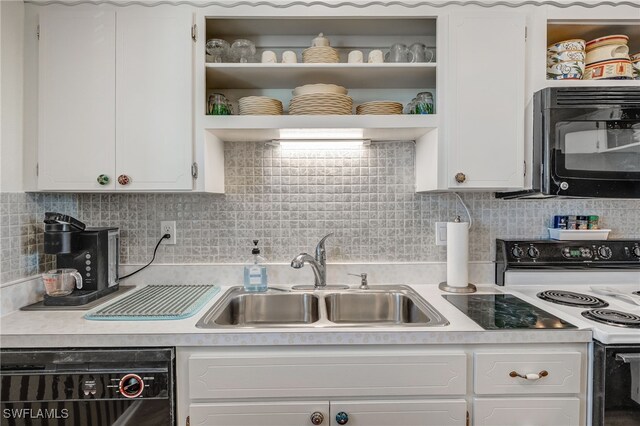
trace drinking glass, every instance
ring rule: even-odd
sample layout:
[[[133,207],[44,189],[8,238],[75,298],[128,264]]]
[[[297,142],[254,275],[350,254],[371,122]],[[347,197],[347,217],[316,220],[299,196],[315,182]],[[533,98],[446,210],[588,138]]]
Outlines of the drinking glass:
[[[243,39],[237,39],[232,43],[231,47],[231,51],[234,57],[241,63],[247,63],[252,61],[255,54],[256,50],[254,43],[249,40]]]
[[[414,62],[414,55],[409,50],[405,44],[398,43],[391,45],[389,52],[385,56],[385,62],[398,63]]]
[[[220,63],[224,61],[228,55],[229,49],[229,44],[225,40],[219,39],[209,39],[206,43],[206,51],[208,55],[212,56],[214,63]]]
[[[224,95],[219,93],[214,93],[209,96],[207,104],[207,115],[232,115],[233,113],[232,105]]]
[[[431,92],[421,92],[416,96],[415,111],[416,114],[434,114],[434,107],[433,96]]]
[[[434,57],[434,52],[428,49],[424,44],[420,43],[414,43],[409,47],[408,51],[414,55],[411,61],[417,63],[432,62]]]

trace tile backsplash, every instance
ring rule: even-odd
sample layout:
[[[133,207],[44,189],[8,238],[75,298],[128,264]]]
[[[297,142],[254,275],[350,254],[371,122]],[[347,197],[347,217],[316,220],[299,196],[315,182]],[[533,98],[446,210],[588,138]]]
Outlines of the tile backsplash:
[[[263,253],[271,262],[288,262],[299,252],[312,252],[319,238],[330,231],[335,234],[327,242],[328,262],[421,262],[446,260],[446,247],[435,245],[435,222],[452,220],[457,214],[465,218],[464,210],[453,194],[415,194],[414,189],[414,146],[412,142],[381,143],[354,150],[287,150],[254,142],[225,144],[226,193],[222,195],[210,194],[2,194],[2,282],[30,275],[49,267],[52,259],[42,254],[42,219],[44,210],[58,210],[74,215],[91,226],[118,226],[121,230],[121,262],[125,264],[142,264],[149,261],[160,233],[160,220],[177,221],[177,245],[160,246],[156,263],[243,263],[250,255],[252,239],[259,239]],[[473,227],[470,234],[470,260],[490,261],[494,258],[494,238],[547,238],[547,224],[554,214],[595,214],[601,216],[601,226],[613,229],[611,237],[640,238],[640,229],[635,212],[640,211],[640,200],[498,200],[490,193],[461,193],[473,216]]]

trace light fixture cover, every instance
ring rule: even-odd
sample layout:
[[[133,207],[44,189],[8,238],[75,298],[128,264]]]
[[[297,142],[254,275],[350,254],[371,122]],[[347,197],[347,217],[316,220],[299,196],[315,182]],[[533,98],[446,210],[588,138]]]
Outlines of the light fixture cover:
[[[302,140],[345,140],[362,139],[364,134],[364,130],[356,128],[321,128],[317,129],[311,128],[305,128],[301,129],[293,128],[288,129],[280,129],[280,139],[283,140],[287,139]]]

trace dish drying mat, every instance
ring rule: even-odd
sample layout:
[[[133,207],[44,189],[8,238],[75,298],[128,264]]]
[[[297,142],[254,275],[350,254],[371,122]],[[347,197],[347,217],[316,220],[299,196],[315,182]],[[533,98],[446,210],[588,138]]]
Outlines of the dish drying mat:
[[[188,318],[196,313],[221,289],[217,286],[213,285],[149,285],[131,294],[125,296],[103,307],[98,308],[85,314],[85,318],[89,320],[114,320],[129,321],[152,320],[176,320]]]

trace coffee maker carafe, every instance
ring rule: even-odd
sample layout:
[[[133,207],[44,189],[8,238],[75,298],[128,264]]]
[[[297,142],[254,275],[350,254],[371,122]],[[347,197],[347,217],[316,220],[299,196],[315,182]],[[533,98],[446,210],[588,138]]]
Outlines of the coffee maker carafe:
[[[118,274],[119,258],[119,229],[111,227],[95,228],[87,228],[85,224],[70,216],[53,212],[46,212],[44,221],[45,225],[44,236],[44,250],[46,254],[56,254],[57,268],[68,268],[77,270],[82,276],[82,289],[74,289],[72,293],[66,296],[52,297],[45,295],[44,304],[50,306],[72,306],[83,305],[118,290],[119,284]]]

